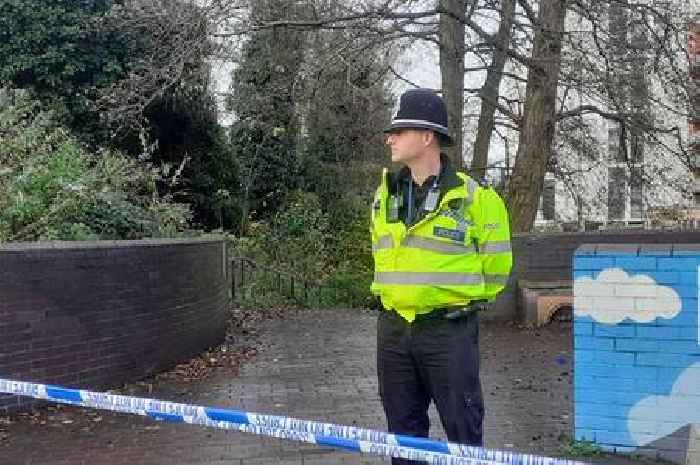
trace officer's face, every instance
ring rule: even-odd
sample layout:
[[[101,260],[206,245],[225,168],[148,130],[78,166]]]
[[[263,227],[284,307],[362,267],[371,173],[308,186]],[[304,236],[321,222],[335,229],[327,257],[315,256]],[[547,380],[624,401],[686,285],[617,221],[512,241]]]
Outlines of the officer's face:
[[[390,147],[392,159],[392,162],[409,162],[423,155],[426,149],[426,136],[428,131],[416,129],[396,129],[387,135],[386,140],[386,144]]]

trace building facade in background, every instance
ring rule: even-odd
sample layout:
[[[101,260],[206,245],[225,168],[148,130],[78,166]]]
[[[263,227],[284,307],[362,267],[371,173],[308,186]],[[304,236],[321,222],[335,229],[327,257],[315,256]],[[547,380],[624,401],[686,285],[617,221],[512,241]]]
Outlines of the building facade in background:
[[[652,47],[644,25],[635,23],[624,6],[613,3],[609,10],[610,41],[608,47],[608,55],[614,67],[620,71],[614,78],[613,86],[619,90],[611,110],[632,114],[630,125],[622,125],[615,121],[605,120],[600,142],[606,146],[606,162],[604,167],[592,171],[584,187],[599,191],[602,198],[599,207],[578,217],[570,212],[580,207],[561,183],[548,175],[545,182],[535,226],[540,229],[559,229],[563,223],[571,229],[607,229],[637,227],[654,227],[663,224],[700,228],[700,14],[695,16],[688,29],[689,73],[689,92],[690,102],[688,128],[688,145],[694,180],[692,188],[693,198],[691,205],[683,205],[678,196],[660,200],[643,181],[645,175],[654,177],[651,173],[645,173],[645,166],[658,161],[654,159],[656,147],[647,140],[639,128],[653,123],[649,107],[650,87],[645,71],[650,66],[649,51]],[[658,221],[660,217],[672,219]]]
[[[694,183],[693,218],[696,222],[700,222],[700,14],[696,14],[693,22],[690,27],[688,48],[689,52],[689,67],[690,81],[689,86],[690,102],[688,130],[689,134],[689,145],[694,166],[693,167]]]
[[[645,207],[643,185],[644,158],[647,145],[639,125],[647,123],[649,94],[645,74],[649,44],[645,25],[635,23],[629,16],[628,9],[620,4],[612,3],[609,10],[609,15],[611,39],[609,49],[609,55],[616,69],[623,70],[613,78],[617,80],[614,84],[619,91],[617,104],[620,111],[629,112],[633,123],[628,127],[613,121],[608,121],[607,148],[608,163],[607,218],[609,222],[621,221],[640,224],[645,219]]]

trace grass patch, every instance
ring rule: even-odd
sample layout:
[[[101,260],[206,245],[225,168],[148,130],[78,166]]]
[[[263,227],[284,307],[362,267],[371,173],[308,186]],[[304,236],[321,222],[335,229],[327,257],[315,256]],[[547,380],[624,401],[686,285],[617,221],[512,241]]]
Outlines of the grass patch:
[[[603,450],[596,444],[591,441],[585,440],[576,440],[569,438],[562,447],[562,451],[566,456],[573,457],[584,458],[599,457],[603,455]]]

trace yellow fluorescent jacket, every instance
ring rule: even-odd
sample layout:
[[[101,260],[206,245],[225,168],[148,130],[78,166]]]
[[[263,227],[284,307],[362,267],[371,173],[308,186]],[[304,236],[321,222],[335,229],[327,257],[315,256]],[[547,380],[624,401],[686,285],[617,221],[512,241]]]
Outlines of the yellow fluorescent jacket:
[[[492,188],[484,188],[464,173],[457,173],[464,183],[446,192],[436,210],[427,214],[422,220],[408,229],[402,221],[387,222],[387,212],[389,207],[388,170],[384,169],[381,183],[376,193],[372,207],[370,229],[375,272],[370,292],[380,297],[384,308],[395,310],[411,323],[417,314],[429,313],[433,308],[466,306],[471,300],[484,299],[492,301],[505,286],[512,266],[512,257],[508,214],[502,199]]]

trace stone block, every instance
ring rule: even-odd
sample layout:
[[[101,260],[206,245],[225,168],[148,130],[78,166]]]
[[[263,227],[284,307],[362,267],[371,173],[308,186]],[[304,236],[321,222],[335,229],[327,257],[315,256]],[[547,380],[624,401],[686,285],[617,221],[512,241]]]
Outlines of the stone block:
[[[522,280],[518,282],[519,292],[519,302],[521,322],[530,326],[540,326],[548,323],[557,311],[561,310],[565,313],[561,317],[571,319],[573,310],[573,298],[571,282],[566,280],[540,281],[539,282]]]

